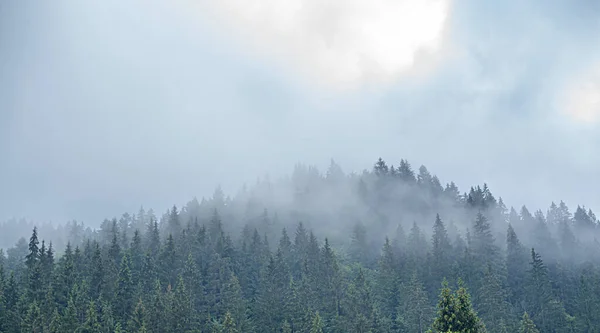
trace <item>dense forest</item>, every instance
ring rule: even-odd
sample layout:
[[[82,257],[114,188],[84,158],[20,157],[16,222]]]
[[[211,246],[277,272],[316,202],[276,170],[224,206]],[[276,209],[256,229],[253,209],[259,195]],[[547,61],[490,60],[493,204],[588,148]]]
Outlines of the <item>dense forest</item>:
[[[25,332],[241,332],[361,332],[447,333],[452,332],[543,332],[600,332],[600,227],[593,212],[580,205],[572,213],[564,202],[551,203],[547,211],[507,208],[501,198],[496,199],[487,185],[474,186],[462,194],[453,182],[444,185],[422,165],[417,171],[404,159],[395,168],[379,158],[371,170],[346,175],[333,160],[325,174],[313,167],[297,165],[291,176],[272,181],[267,176],[229,198],[218,188],[212,197],[191,201],[157,216],[152,210],[124,214],[119,218],[106,219],[97,228],[73,221],[63,225],[38,224],[14,220],[0,224],[0,297],[0,333]],[[25,228],[28,238],[17,237]]]

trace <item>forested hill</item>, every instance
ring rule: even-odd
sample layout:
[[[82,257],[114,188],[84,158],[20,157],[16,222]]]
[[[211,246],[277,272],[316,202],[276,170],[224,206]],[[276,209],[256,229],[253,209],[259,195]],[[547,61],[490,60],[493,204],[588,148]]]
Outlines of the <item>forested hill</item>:
[[[572,215],[565,203],[551,204],[547,211],[530,212],[527,208],[509,209],[485,185],[473,187],[461,194],[454,182],[444,185],[423,166],[416,171],[403,159],[396,168],[379,159],[370,172],[346,175],[333,161],[324,175],[312,167],[298,165],[290,177],[272,181],[264,179],[228,198],[218,188],[210,199],[193,200],[180,208],[174,206],[158,218],[150,209],[104,221],[96,230],[73,221],[63,226],[44,225],[40,232],[28,224],[29,241],[16,237],[21,226],[13,221],[0,225],[1,241],[15,244],[0,257],[0,332],[393,332],[597,332],[600,322],[600,245],[596,239],[600,229],[594,213],[579,205]]]

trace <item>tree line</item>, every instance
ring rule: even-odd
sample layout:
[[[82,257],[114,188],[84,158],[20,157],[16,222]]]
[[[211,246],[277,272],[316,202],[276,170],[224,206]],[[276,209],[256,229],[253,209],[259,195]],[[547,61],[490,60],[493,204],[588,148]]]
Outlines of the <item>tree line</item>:
[[[496,200],[487,186],[475,187],[461,195],[453,183],[443,186],[422,167],[416,174],[404,159],[398,168],[388,167],[381,158],[371,171],[358,175],[344,175],[334,163],[324,177],[304,168],[303,175],[294,174],[293,204],[283,208],[266,199],[265,191],[277,192],[277,184],[265,182],[231,200],[218,191],[211,199],[187,203],[181,210],[174,206],[160,218],[142,210],[135,216],[127,214],[120,219],[105,220],[97,230],[78,228],[57,255],[52,243],[43,241],[35,227],[28,241],[23,239],[0,256],[0,332],[425,332],[597,332],[600,325],[600,278],[597,240],[598,224],[592,211],[579,206],[572,216],[564,203],[552,205],[546,214],[504,208],[501,199]],[[359,199],[360,207],[332,219],[355,218],[338,227],[344,235],[320,224],[330,204],[343,213],[345,200],[356,206]],[[350,188],[354,196],[318,203],[312,198]],[[249,217],[242,218],[234,212],[242,206]],[[263,203],[271,203],[277,214],[269,214]],[[308,223],[290,221],[303,218]],[[406,216],[416,219],[407,224]]]

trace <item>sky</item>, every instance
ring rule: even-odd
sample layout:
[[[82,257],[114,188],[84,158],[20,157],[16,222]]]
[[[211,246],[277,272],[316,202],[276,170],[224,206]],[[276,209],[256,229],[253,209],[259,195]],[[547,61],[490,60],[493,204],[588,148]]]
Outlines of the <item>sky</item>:
[[[600,2],[591,0],[505,1],[455,0],[274,0],[74,1],[0,1],[0,220],[15,217],[58,222],[75,219],[94,225],[104,218],[145,207],[161,211],[174,204],[182,205],[194,196],[210,196],[218,184],[229,194],[267,174],[274,178],[290,172],[296,162],[326,167],[332,157],[348,172],[370,168],[379,156],[395,166],[404,157],[416,168],[423,164],[443,182],[455,181],[461,190],[484,182],[509,205],[546,209],[552,201],[564,200],[573,209],[579,204],[600,210],[600,132]]]

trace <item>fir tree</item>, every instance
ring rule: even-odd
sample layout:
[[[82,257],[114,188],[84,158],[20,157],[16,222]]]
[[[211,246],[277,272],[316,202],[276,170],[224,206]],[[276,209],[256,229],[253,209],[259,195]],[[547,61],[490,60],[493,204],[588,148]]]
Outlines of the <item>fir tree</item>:
[[[80,333],[102,333],[102,328],[99,321],[97,312],[95,304],[93,301],[90,301],[86,314],[86,319],[82,326],[75,332]]]
[[[130,268],[130,262],[129,255],[126,254],[122,259],[119,272],[116,292],[115,297],[116,301],[115,305],[115,313],[118,319],[122,322],[126,322],[130,315],[133,305],[134,285],[132,279]]]
[[[478,317],[471,305],[470,296],[460,280],[458,290],[453,294],[446,281],[444,281],[438,305],[438,314],[433,323],[431,332],[438,333],[452,332],[463,333],[479,333],[486,332],[485,327]]]
[[[136,333],[142,330],[146,330],[146,311],[142,299],[139,299],[135,308],[128,322],[127,327],[128,332]]]
[[[406,293],[405,303],[403,307],[399,307],[398,316],[403,318],[403,325],[408,333],[409,332],[421,333],[425,332],[430,324],[433,317],[433,310],[430,305],[427,294],[415,271],[412,276],[410,283],[408,286]]]
[[[320,316],[318,312],[315,312],[314,316],[313,317],[312,325],[310,330],[309,333],[324,333],[323,330],[323,323]]]
[[[523,315],[520,326],[519,333],[539,333],[539,331],[536,327],[534,323],[530,318],[526,311]]]

